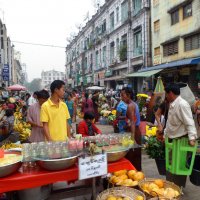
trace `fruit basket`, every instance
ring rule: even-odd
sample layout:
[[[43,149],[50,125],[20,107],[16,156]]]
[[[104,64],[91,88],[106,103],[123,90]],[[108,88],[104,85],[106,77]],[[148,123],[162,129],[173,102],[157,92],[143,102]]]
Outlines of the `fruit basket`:
[[[137,187],[139,182],[140,181],[144,179],[145,177],[144,173],[140,171],[132,170],[126,171],[128,170],[120,170],[115,172],[110,176],[109,181],[109,186],[120,186],[133,187]]]
[[[143,192],[140,191],[132,188],[124,187],[114,187],[116,188],[111,188],[104,191],[97,196],[96,200],[106,200],[119,199],[121,198],[123,200],[146,200],[146,198]]]
[[[161,197],[155,197],[153,198],[148,199],[150,200],[173,200],[173,199]]]
[[[139,182],[139,188],[144,192],[150,197],[155,197],[163,199],[167,198],[172,200],[176,200],[180,199],[180,197],[182,193],[181,188],[175,184],[171,182],[164,180],[160,179],[156,179],[146,178],[145,179]]]

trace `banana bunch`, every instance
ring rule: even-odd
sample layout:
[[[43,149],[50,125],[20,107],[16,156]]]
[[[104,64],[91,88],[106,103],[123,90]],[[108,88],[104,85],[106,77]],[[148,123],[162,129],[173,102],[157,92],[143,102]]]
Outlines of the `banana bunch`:
[[[22,113],[18,111],[14,113],[14,115],[15,119],[20,120],[22,120]]]
[[[22,120],[22,113],[20,112],[15,112],[14,115],[15,116],[14,129],[16,132],[20,133],[19,137],[20,141],[24,141],[27,140],[31,133],[31,125],[28,123]]]
[[[20,144],[16,144],[8,142],[6,143],[2,146],[0,147],[5,150],[13,148],[22,148],[22,145]]]
[[[21,131],[19,137],[20,141],[24,141],[28,139],[31,133],[31,130],[27,128],[23,128],[22,131],[22,133]]]

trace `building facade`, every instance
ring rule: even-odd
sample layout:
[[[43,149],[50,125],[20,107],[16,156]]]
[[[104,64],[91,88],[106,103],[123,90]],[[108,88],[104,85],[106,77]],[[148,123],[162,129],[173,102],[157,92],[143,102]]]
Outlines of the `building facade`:
[[[153,67],[147,70],[158,70],[154,71],[161,75],[165,83],[172,81],[173,82],[187,82],[192,89],[194,93],[198,94],[200,86],[200,0],[173,0],[175,1],[168,0],[164,1],[160,0],[152,0],[151,7],[151,12],[152,20],[151,24],[152,30],[152,53]]]
[[[62,72],[54,70],[50,70],[48,71],[42,71],[41,75],[42,85],[43,88],[49,88],[50,84],[55,80],[63,80],[64,82],[65,78],[64,72]]]
[[[1,86],[6,86],[6,87],[13,84],[23,84],[23,79],[21,71],[21,66],[20,61],[19,59],[15,57],[15,53],[14,46],[11,41],[11,40],[7,35],[7,29],[5,23],[4,25],[0,19],[0,78]]]
[[[142,82],[136,80],[131,77],[127,77],[128,74],[132,73],[152,64],[151,59],[150,36],[150,6],[148,0],[107,0],[104,4],[91,19],[66,48],[66,76],[67,84],[72,87],[78,87],[82,88],[92,85],[97,85],[115,89],[128,84],[132,85],[137,91],[141,86]]]

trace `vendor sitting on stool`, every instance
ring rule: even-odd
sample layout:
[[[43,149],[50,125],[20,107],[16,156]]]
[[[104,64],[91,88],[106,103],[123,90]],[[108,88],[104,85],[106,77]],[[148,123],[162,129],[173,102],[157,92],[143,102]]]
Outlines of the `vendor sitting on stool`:
[[[100,130],[95,126],[94,122],[94,118],[95,118],[93,113],[91,112],[86,112],[84,115],[84,120],[81,121],[78,125],[78,132],[80,135],[81,133],[83,137],[92,136],[97,135],[95,134],[100,134],[102,133],[101,130]]]

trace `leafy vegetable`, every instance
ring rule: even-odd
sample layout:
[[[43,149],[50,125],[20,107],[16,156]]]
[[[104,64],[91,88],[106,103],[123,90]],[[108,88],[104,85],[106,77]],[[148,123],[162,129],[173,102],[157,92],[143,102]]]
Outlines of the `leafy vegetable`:
[[[165,159],[165,146],[164,142],[158,141],[156,137],[154,136],[150,136],[152,137],[147,137],[145,138],[146,144],[145,150],[147,154],[148,154],[150,158],[157,159],[155,158]]]

